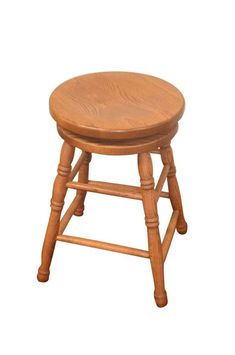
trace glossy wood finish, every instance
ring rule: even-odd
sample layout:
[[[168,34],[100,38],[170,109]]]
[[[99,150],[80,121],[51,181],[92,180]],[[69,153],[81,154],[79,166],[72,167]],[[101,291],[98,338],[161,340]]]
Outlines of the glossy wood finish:
[[[121,184],[117,184],[105,182],[95,181],[87,181],[87,183],[73,182],[68,181],[70,182],[67,183],[67,187],[73,189],[85,191],[93,192],[110,195],[121,197],[124,197],[138,200],[142,199],[140,188],[136,186],[125,185]]]
[[[57,240],[74,244],[96,248],[102,249],[115,252],[132,255],[147,258],[149,258],[149,252],[144,250],[129,247],[121,245],[114,244],[101,241],[93,240],[85,238],[71,236],[63,235],[58,235]]]
[[[108,140],[119,139],[129,139],[145,137],[156,134],[165,134],[171,128],[175,126],[182,115],[184,110],[184,99],[179,90],[169,83],[153,76],[128,72],[105,72],[84,75],[72,79],[65,82],[55,89],[50,98],[50,111],[53,118],[55,119],[59,126],[82,136]]]
[[[182,205],[172,150],[170,144],[178,128],[178,122],[184,110],[184,100],[180,92],[172,85],[157,78],[142,74],[115,72],[86,75],[72,79],[64,83],[53,92],[50,99],[50,110],[57,123],[57,128],[60,135],[65,141],[62,147],[58,172],[54,185],[51,206],[51,212],[42,251],[42,262],[38,272],[38,280],[44,282],[48,280],[51,261],[56,241],[64,242],[108,250],[150,259],[155,288],[154,295],[156,303],[160,308],[167,304],[167,298],[164,281],[164,264],[176,229],[182,234],[187,232],[187,225],[184,218]],[[98,193],[139,200],[143,203],[148,239],[148,251],[115,244],[63,234],[69,222],[73,215],[82,216],[84,209],[84,202],[87,192]],[[140,179],[140,186],[135,186],[99,181],[89,180],[89,166],[92,153],[115,155],[137,154]],[[159,221],[157,209],[157,203],[160,197],[169,198],[174,209],[162,242],[159,231]],[[160,154],[163,164],[163,169],[155,186],[154,182],[152,162],[150,152]],[[68,188],[74,189],[77,194],[61,218],[65,195]],[[71,171],[71,165],[76,147],[82,150],[81,155]],[[168,183],[168,192],[162,190],[166,179]]]
[[[162,249],[160,235],[158,227],[159,226],[159,222],[156,205],[154,191],[154,187],[153,170],[151,157],[149,153],[142,153],[138,155],[138,166],[139,170],[144,210],[145,214],[145,222],[147,227],[148,237],[148,247],[150,255],[150,259],[154,281],[155,287],[154,297],[158,306],[161,307],[165,306],[167,303],[167,297],[164,284],[164,269]]]
[[[120,184],[105,182],[97,181],[92,181],[90,180],[86,182],[88,183],[82,183],[70,181],[66,184],[67,187],[73,189],[99,193],[104,194],[121,197],[139,200],[142,200],[142,197],[141,188],[137,186],[128,185]],[[164,191],[159,191],[155,188],[154,193],[156,203],[159,198],[160,197],[169,198],[169,193]]]
[[[151,136],[137,139],[121,140],[117,141],[105,140],[83,137],[76,134],[72,133],[67,130],[57,126],[58,132],[63,139],[75,147],[79,148],[84,151],[94,153],[110,155],[121,155],[136,154],[142,152],[149,152],[159,146],[163,146],[169,143],[176,133],[178,129],[178,124],[172,128],[165,134]]]
[[[44,282],[48,280],[49,276],[49,272],[51,261],[53,254],[57,235],[58,235],[60,224],[60,218],[62,209],[64,204],[64,200],[67,190],[66,183],[68,179],[71,172],[71,163],[73,159],[74,153],[74,147],[70,146],[67,142],[64,142],[62,148],[60,158],[60,162],[58,166],[58,174],[55,179],[52,196],[51,203],[51,212],[46,233],[42,251],[42,262],[40,267],[38,271],[38,281]]]

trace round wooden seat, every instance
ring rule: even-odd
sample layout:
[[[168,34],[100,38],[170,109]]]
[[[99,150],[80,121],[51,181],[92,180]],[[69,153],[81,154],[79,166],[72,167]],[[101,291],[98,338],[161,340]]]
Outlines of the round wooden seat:
[[[59,127],[79,136],[100,140],[120,140],[141,139],[145,137],[150,137],[168,134],[171,130],[175,128],[184,111],[184,99],[179,90],[169,83],[153,76],[141,74],[124,72],[106,72],[83,75],[66,81],[55,89],[50,98],[50,111],[52,116],[56,121]]]

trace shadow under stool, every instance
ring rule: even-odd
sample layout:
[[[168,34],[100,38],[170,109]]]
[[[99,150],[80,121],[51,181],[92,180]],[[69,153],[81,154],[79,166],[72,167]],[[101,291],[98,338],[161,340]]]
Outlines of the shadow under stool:
[[[42,251],[42,261],[38,271],[38,280],[45,283],[48,279],[50,266],[56,242],[60,241],[98,248],[142,257],[150,259],[155,288],[154,295],[156,303],[160,308],[167,304],[167,296],[164,283],[164,264],[175,230],[184,235],[187,230],[187,224],[184,218],[180,192],[176,177],[176,172],[171,145],[171,141],[178,129],[178,121],[184,113],[184,99],[179,90],[169,83],[153,76],[128,72],[104,72],[79,76],[65,82],[56,88],[50,98],[50,113],[57,123],[58,132],[64,141],[62,146],[58,168],[58,173],[54,182],[51,204],[51,211]],[[142,200],[148,239],[148,250],[145,250],[62,234],[73,215],[82,216],[87,191],[134,199]],[[89,164],[93,153],[111,155],[122,155],[137,154],[140,179],[140,186],[134,186],[89,180]],[[173,211],[165,234],[161,241],[159,231],[159,221],[157,207],[157,203],[160,197],[169,198],[172,206]],[[163,166],[158,182],[154,183],[151,153],[159,153]],[[76,195],[66,212],[61,216],[65,196],[68,188],[76,190]],[[75,148],[79,148],[82,152],[77,162],[71,167],[74,156]],[[166,180],[168,184],[168,192],[161,191]]]

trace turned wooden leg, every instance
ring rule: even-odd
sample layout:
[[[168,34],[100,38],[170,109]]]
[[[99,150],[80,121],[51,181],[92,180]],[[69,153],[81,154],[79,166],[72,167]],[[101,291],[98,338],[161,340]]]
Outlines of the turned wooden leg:
[[[68,180],[68,177],[71,171],[71,163],[73,159],[74,153],[74,147],[70,146],[68,143],[64,142],[62,146],[60,158],[60,162],[58,166],[58,173],[55,179],[54,183],[52,196],[51,203],[51,211],[47,228],[43,246],[42,251],[42,260],[41,265],[39,268],[37,277],[39,282],[46,282],[49,277],[49,271],[58,232],[59,228],[61,212],[64,204],[64,199],[67,191],[66,184]]]
[[[165,290],[164,281],[164,267],[161,241],[158,227],[159,223],[156,204],[154,194],[154,187],[153,170],[151,157],[149,153],[142,153],[138,155],[138,165],[142,192],[143,204],[145,215],[145,220],[147,228],[148,236],[148,244],[150,256],[150,260],[151,264],[155,287],[154,295],[156,303],[159,307],[164,307],[167,303],[167,295]]]
[[[176,168],[174,163],[173,152],[171,147],[170,145],[165,147],[164,147],[160,150],[162,161],[164,165],[169,164],[170,164],[170,169],[167,178],[168,183],[169,195],[173,210],[178,210],[179,212],[178,220],[177,225],[177,229],[178,233],[183,234],[187,233],[187,224],[184,217],[182,204],[180,192],[179,187],[176,176]]]
[[[89,164],[91,160],[91,153],[85,152],[85,157],[82,165],[79,171],[78,180],[78,182],[86,183],[88,182],[89,168]],[[83,191],[79,190],[81,191],[77,191],[77,195],[78,193],[80,196],[79,200],[78,205],[74,213],[74,215],[78,216],[82,216],[85,208],[84,203],[87,191]]]

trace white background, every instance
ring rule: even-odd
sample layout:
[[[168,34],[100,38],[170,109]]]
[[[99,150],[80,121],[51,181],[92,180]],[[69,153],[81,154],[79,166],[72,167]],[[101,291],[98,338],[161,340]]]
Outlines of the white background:
[[[1,335],[0,354],[151,354],[234,354],[234,318],[235,314],[234,261],[234,99],[235,63],[234,46],[234,13],[232,0],[164,1],[88,1],[45,1],[7,0],[0,4],[0,47],[1,193],[1,229],[0,270],[1,278],[0,309]],[[158,76],[173,83],[185,94],[187,108],[173,144],[186,217],[190,228],[186,237],[176,234],[165,265],[166,286],[170,304],[161,310],[155,306],[151,270],[148,260],[73,245],[58,243],[51,268],[51,277],[49,283],[41,284],[35,280],[40,260],[41,247],[49,213],[49,202],[61,144],[55,125],[48,112],[48,98],[53,88],[66,79],[84,73],[111,70],[137,71]],[[141,202],[94,194],[88,194],[84,218],[74,218],[69,229],[72,234],[144,248],[147,240]],[[93,156],[90,178],[138,184],[139,180],[135,156],[121,157]],[[171,212],[168,201],[160,201],[159,212],[163,232]],[[160,172],[159,156],[154,156],[155,176]]]

